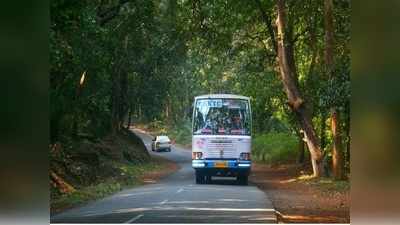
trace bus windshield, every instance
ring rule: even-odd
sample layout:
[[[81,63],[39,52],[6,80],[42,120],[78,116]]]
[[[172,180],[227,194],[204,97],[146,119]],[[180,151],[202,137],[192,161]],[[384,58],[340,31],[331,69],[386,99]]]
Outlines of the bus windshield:
[[[193,134],[202,135],[250,135],[251,129],[251,120],[250,109],[248,100],[240,99],[217,99],[198,99],[195,104],[193,123]]]

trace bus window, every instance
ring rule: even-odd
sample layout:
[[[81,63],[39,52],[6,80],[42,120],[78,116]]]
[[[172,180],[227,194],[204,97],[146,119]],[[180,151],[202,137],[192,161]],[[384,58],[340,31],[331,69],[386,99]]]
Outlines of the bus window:
[[[200,99],[196,101],[193,122],[193,134],[212,135],[250,135],[251,123],[249,103],[247,100],[237,99]]]

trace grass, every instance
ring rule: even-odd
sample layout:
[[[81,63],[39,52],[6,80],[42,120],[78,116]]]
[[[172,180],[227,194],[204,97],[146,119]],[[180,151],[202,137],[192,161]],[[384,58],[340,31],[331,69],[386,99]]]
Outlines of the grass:
[[[333,192],[335,191],[340,192],[344,192],[349,191],[350,187],[350,182],[345,180],[343,181],[335,180],[331,178],[320,178],[316,179],[304,180],[303,182],[307,183],[308,185],[312,185],[325,192]]]
[[[74,192],[69,194],[63,195],[56,199],[52,199],[51,203],[51,207],[54,211],[58,211],[62,209],[69,208],[89,202],[95,200],[100,199],[122,190],[122,189],[129,188],[139,185],[143,184],[141,177],[146,173],[160,170],[164,169],[165,165],[159,160],[158,160],[145,163],[139,164],[116,162],[113,163],[114,167],[119,168],[121,172],[119,176],[105,180],[95,185],[84,187],[79,188]]]
[[[102,198],[108,195],[122,190],[121,183],[116,182],[105,181],[107,182],[97,184],[97,185],[85,187],[74,192],[66,195],[64,195],[57,199],[51,202],[51,208],[56,210],[59,209],[68,208],[85,203],[89,201]]]
[[[252,156],[254,160],[259,162],[271,164],[277,164],[295,162],[298,152],[298,142],[297,138],[293,135],[289,133],[283,133],[273,132],[271,133],[259,135],[253,138],[252,149]]]

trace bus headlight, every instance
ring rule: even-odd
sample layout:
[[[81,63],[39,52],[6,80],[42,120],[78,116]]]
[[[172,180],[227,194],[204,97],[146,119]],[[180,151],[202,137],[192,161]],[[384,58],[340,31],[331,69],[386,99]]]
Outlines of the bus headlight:
[[[195,160],[203,158],[202,157],[202,152],[192,152],[192,159]]]
[[[238,159],[243,160],[248,160],[246,161],[250,160],[250,153],[248,152],[246,153],[240,153],[240,158]]]

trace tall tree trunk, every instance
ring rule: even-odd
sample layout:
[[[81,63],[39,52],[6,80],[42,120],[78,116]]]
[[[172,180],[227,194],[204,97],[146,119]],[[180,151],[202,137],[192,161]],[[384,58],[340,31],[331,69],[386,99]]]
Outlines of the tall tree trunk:
[[[333,175],[335,179],[344,179],[344,168],[343,153],[340,129],[340,116],[339,112],[335,106],[332,106],[331,111],[330,120],[331,118],[331,129],[333,142],[332,151],[332,169]],[[331,80],[334,78],[334,41],[333,8],[333,0],[324,0],[325,38],[325,57],[326,70]]]
[[[79,128],[78,120],[80,112],[80,98],[83,88],[84,81],[84,77],[86,74],[86,70],[82,75],[80,79],[80,81],[77,86],[76,91],[74,98],[75,106],[76,107],[74,112],[72,126],[72,137],[77,138],[78,138]]]
[[[347,173],[350,172],[350,151],[351,147],[350,142],[351,144],[350,128],[351,124],[350,123],[350,103],[349,99],[346,103],[345,107],[346,119],[346,123],[345,130],[347,139],[346,148],[346,154],[345,161],[347,166],[346,171]]]
[[[326,112],[322,112],[321,115],[320,134],[321,144],[321,148],[323,151],[326,145],[326,133],[325,135],[326,125],[327,114]]]
[[[127,73],[124,63],[123,66],[122,72],[120,75],[120,91],[119,100],[118,119],[118,124],[119,122],[118,130],[120,130],[123,126],[125,119],[129,109],[128,106],[129,106],[128,99],[128,80]]]
[[[339,180],[344,179],[344,167],[343,152],[341,148],[341,137],[339,133],[340,128],[339,123],[339,113],[337,110],[333,109],[331,113],[331,129],[333,138],[332,159],[332,170],[334,178]]]
[[[298,132],[298,142],[299,140],[298,147],[298,153],[299,151],[298,162],[300,164],[304,164],[305,160],[305,155],[304,138],[303,131],[299,131],[301,132]]]
[[[131,122],[132,112],[132,105],[130,105],[129,109],[128,118],[127,125],[127,129],[130,129]]]
[[[128,83],[127,74],[125,66],[125,58],[127,54],[128,39],[128,35],[126,35],[123,43],[124,55],[120,56],[120,58],[116,68],[117,68],[115,74],[111,76],[112,84],[112,98],[111,121],[111,131],[114,136],[122,128],[123,124],[123,120],[127,112],[127,101]],[[116,51],[116,54],[121,54],[121,53]]]
[[[311,118],[309,114],[308,109],[301,95],[299,88],[296,69],[294,59],[294,51],[292,43],[292,33],[287,25],[286,19],[285,0],[278,0],[277,5],[278,17],[276,22],[277,24],[278,36],[277,41],[278,57],[280,73],[284,88],[288,98],[288,103],[295,114],[304,132],[306,142],[311,155],[314,177],[320,177],[323,173],[322,160],[322,154],[318,137],[314,129]]]
[[[117,64],[115,73],[111,75],[112,89],[112,94],[111,117],[111,131],[112,135],[115,135],[119,130],[119,124],[120,126],[119,119],[120,112],[121,96],[121,75],[122,61],[122,57]]]
[[[120,101],[119,103],[120,87],[120,81],[119,83],[120,77],[119,79],[120,75],[118,70],[116,73],[111,76],[112,84],[112,96],[111,115],[111,131],[112,135],[115,135],[119,129],[118,128],[119,123],[118,120],[119,111],[119,107]]]
[[[119,130],[122,128],[129,109],[128,90],[129,89],[128,84],[128,74],[126,66],[126,62],[125,58],[128,57],[128,50],[129,36],[127,35],[126,34],[123,45],[124,52],[124,56],[122,56],[123,60],[122,61],[120,72],[120,87],[120,92],[119,96],[120,100],[119,101],[118,120],[119,124],[118,129]]]
[[[255,0],[255,2],[257,5],[260,11],[263,21],[265,24],[267,28],[268,33],[271,39],[271,41],[275,54],[277,51],[277,45],[276,41],[275,34],[273,27],[271,16],[265,11],[263,6],[260,0]]]

